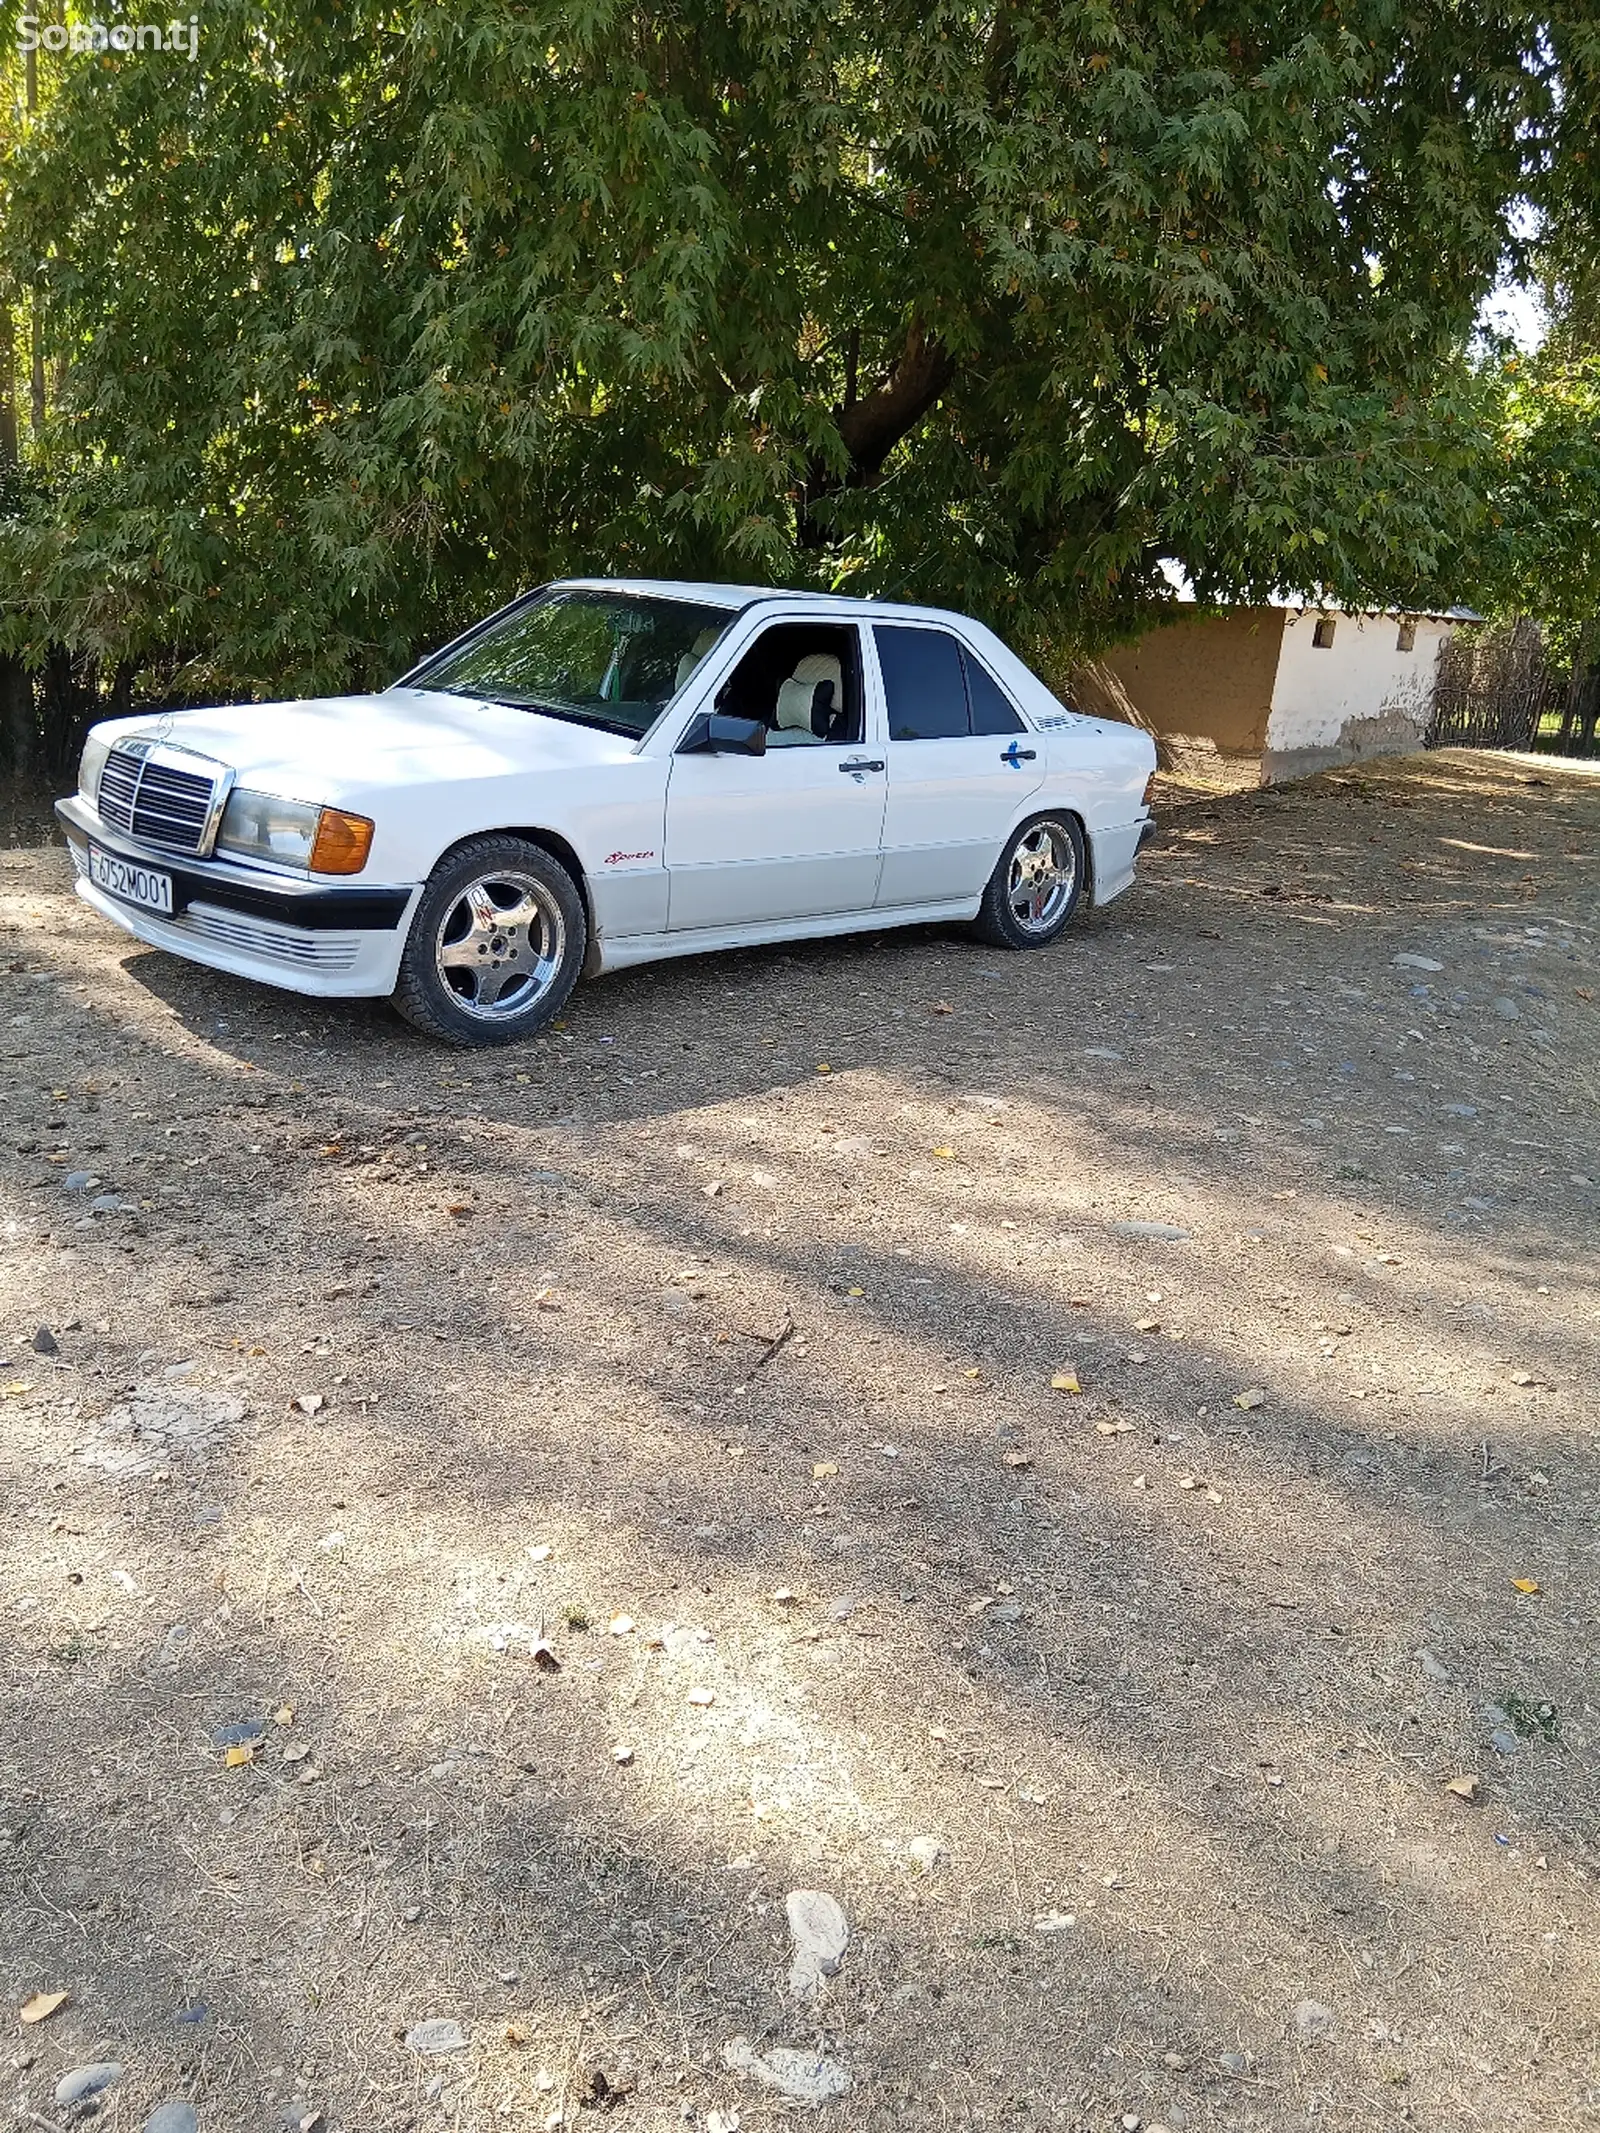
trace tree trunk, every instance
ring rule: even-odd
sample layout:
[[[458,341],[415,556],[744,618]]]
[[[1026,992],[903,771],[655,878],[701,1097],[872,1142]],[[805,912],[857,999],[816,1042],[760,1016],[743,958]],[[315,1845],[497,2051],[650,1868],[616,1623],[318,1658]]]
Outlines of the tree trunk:
[[[837,431],[850,460],[843,477],[820,461],[812,461],[797,503],[797,532],[800,545],[813,550],[827,545],[827,530],[815,517],[815,505],[828,495],[868,486],[875,480],[893,449],[936,403],[954,375],[955,363],[941,342],[913,320],[895,366],[882,383],[864,395],[856,396],[857,346],[852,342],[846,402],[833,411]]]

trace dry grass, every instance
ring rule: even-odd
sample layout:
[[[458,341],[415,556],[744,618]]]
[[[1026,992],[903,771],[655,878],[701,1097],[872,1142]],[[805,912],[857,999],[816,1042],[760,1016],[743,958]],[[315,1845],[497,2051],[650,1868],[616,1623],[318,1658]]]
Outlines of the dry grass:
[[[1576,2126],[1596,2120],[1596,1517],[1594,1185],[1595,784],[1537,766],[1451,755],[1198,806],[1176,815],[1139,888],[1046,955],[1005,958],[933,932],[663,966],[590,987],[550,1039],[480,1061],[434,1052],[376,1010],[272,996],[132,948],[71,899],[59,853],[0,859],[6,1077],[0,1159],[1,1384],[0,1602],[11,1625],[0,1763],[0,1965],[13,1998],[68,1985],[70,2006],[18,2040],[17,2109],[45,2112],[61,2066],[106,2055],[130,2068],[104,2119],[131,2129],[161,2093],[192,2093],[208,2128],[262,2126],[291,2098],[352,2133],[578,2122],[661,2129],[718,2109],[774,2124],[779,2105],[721,2068],[726,2041],[823,2045],[855,2078],[832,2125],[1249,2128]],[[123,1387],[156,1381],[243,1397],[249,1414],[222,1446],[123,1481],[86,1462]],[[830,1888],[854,1925],[844,1971],[813,2010],[787,2003],[786,1889]],[[250,1766],[225,1769],[212,1730],[287,1707]],[[469,2050],[423,2061],[400,2034],[430,2015],[461,2020]],[[60,1187],[78,1164],[136,1204],[98,1217]],[[1293,2010],[1310,1999],[1332,2011],[1333,2036],[1303,2043]],[[1126,1237],[1127,1220],[1176,1223],[1187,1242]],[[59,1329],[59,1360],[26,1350],[39,1322]],[[1391,964],[1404,950],[1445,963],[1434,979]],[[1489,1705],[1527,1733],[1501,1755]],[[1442,1788],[1477,1773],[1477,1806]]]

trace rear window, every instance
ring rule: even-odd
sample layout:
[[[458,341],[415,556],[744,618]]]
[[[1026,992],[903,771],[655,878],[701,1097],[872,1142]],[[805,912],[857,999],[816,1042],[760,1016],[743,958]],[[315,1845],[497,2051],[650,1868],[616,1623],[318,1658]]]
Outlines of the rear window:
[[[874,634],[887,702],[889,737],[895,741],[965,737],[970,729],[960,647],[948,633],[927,627],[875,626]]]

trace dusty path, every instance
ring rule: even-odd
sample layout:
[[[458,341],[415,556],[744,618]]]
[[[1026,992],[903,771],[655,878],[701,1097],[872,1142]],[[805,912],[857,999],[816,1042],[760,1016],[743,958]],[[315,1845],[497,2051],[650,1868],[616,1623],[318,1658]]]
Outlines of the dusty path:
[[[137,951],[71,898],[60,852],[0,854],[0,1608],[0,1983],[72,1998],[14,2036],[0,2098],[19,2126],[72,2116],[50,2100],[65,2069],[121,2061],[101,2122],[133,2132],[162,2095],[192,2095],[208,2133],[316,2121],[352,2133],[568,2124],[769,2126],[781,2100],[722,2064],[730,2039],[816,2049],[851,2078],[823,2127],[1547,2128],[1600,2124],[1595,1875],[1600,1863],[1600,1424],[1595,1417],[1598,779],[1530,763],[1449,755],[1186,810],[1147,861],[1141,887],[1046,955],[1003,957],[937,932],[669,965],[590,987],[550,1039],[480,1061],[433,1051],[374,1008],[317,1008]],[[804,2007],[789,1998],[786,1892],[831,1891],[853,1928],[842,1970]],[[429,2017],[460,2023],[465,2048],[430,2058],[402,2038]],[[219,1728],[265,1723],[251,1759],[227,1768]]]

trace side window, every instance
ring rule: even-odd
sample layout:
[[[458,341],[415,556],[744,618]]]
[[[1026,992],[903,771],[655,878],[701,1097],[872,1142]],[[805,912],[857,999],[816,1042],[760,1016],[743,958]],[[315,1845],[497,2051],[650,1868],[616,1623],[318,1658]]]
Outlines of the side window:
[[[876,624],[874,634],[887,702],[889,738],[894,741],[964,737],[970,732],[960,646],[946,632],[933,628]]]
[[[800,623],[774,625],[761,632],[717,693],[718,710],[758,720],[768,727],[768,748],[859,744],[862,732],[857,632],[854,626]]]
[[[1025,730],[1024,723],[986,667],[963,647],[963,657],[971,715],[971,730],[974,735],[1014,734]]]

